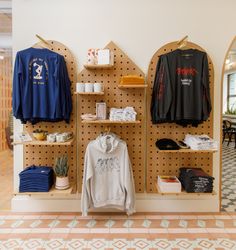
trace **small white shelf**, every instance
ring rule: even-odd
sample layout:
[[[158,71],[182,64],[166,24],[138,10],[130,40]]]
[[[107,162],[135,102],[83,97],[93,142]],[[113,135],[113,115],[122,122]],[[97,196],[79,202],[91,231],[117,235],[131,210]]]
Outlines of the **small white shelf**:
[[[118,121],[102,120],[91,120],[93,121],[86,120],[82,120],[82,123],[87,124],[138,124],[142,122],[138,120],[136,121]]]
[[[72,194],[75,190],[75,186],[76,188],[75,184],[71,184],[71,186],[67,189],[63,190],[59,190],[55,188],[55,186],[52,187],[49,191],[50,192],[15,192],[14,195],[21,195],[38,196],[43,196],[47,197],[56,196],[66,196]]]
[[[140,84],[135,84],[125,85],[119,84],[118,87],[120,89],[135,88],[141,88],[139,89],[143,88],[147,88],[147,85],[145,84],[146,85],[142,84],[144,85]]]
[[[52,146],[68,146],[72,145],[72,144],[74,140],[74,138],[71,139],[65,142],[47,142],[46,140],[42,141],[33,139],[32,141],[22,142],[13,142],[13,145],[37,145]]]
[[[104,92],[74,92],[75,95],[104,95]]]
[[[96,65],[88,64],[84,64],[84,67],[87,69],[109,69],[114,67],[115,66],[110,64]]]
[[[197,150],[187,149],[171,150],[163,150],[157,149],[157,152],[160,153],[214,153],[218,151],[216,150]]]
[[[156,183],[157,194],[165,196],[166,195],[171,195],[182,196],[180,195],[189,196],[209,196],[209,195],[211,196],[216,195],[216,192],[213,191],[212,193],[188,193],[184,190],[183,190],[179,193],[167,193],[161,192],[157,184]]]

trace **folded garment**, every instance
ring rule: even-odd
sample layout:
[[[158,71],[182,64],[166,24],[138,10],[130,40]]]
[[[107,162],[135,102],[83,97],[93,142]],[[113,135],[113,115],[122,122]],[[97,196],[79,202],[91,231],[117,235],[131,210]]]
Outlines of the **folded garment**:
[[[26,174],[35,174],[44,175],[48,175],[52,174],[53,170],[52,167],[44,166],[37,166],[34,165],[30,166],[26,168],[22,171],[21,172],[19,175],[22,176]]]
[[[140,85],[145,83],[144,77],[136,75],[125,75],[127,76],[122,76],[120,82],[121,85],[138,84],[140,84]]]
[[[209,193],[213,191],[213,182],[214,178],[210,176],[206,173],[200,168],[180,168],[180,172],[179,179],[183,187],[186,191],[191,193],[194,192],[209,192]]]
[[[133,107],[127,107],[123,109],[113,108],[110,109],[110,114],[109,119],[112,121],[134,121],[136,120],[136,116],[137,114]]]
[[[204,135],[193,135],[187,134],[185,137],[184,141],[191,149],[196,150],[217,150],[218,148],[218,143],[209,137],[210,136]]]
[[[44,166],[37,166],[33,165],[31,166],[26,168],[19,174],[20,180],[19,191],[22,192],[48,192],[51,188],[53,184],[54,180],[53,175],[53,171],[52,167]]]

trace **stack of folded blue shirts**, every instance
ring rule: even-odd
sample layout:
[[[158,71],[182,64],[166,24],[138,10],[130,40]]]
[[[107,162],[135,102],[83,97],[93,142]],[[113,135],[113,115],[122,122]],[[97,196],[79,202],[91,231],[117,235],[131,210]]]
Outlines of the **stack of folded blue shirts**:
[[[53,171],[52,167],[42,166],[37,166],[33,165],[25,169],[19,174],[20,180],[19,192],[48,192],[52,186],[53,184]]]

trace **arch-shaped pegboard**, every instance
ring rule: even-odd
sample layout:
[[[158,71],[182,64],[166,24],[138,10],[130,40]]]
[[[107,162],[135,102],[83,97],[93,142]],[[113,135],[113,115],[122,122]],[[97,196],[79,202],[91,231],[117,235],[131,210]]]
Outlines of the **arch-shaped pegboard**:
[[[88,82],[94,83],[95,82],[99,82],[103,83],[105,89],[105,93],[103,96],[93,95],[84,95],[78,96],[78,157],[79,191],[81,190],[82,182],[84,156],[87,145],[90,141],[96,138],[104,129],[108,125],[96,124],[85,124],[81,123],[80,115],[87,113],[95,114],[96,108],[96,102],[106,102],[108,111],[112,107],[123,108],[127,106],[133,106],[137,113],[137,119],[142,122],[139,124],[132,124],[126,125],[122,124],[110,125],[112,131],[122,138],[127,143],[135,181],[135,188],[136,192],[144,192],[145,188],[145,133],[144,128],[146,116],[145,115],[145,88],[119,89],[118,87],[121,76],[129,74],[143,76],[145,75],[140,68],[117,46],[112,41],[105,47],[114,52],[114,67],[109,69],[88,69],[84,68],[78,75],[78,81],[83,83]]]
[[[203,154],[183,153],[178,152],[174,153],[168,153],[158,152],[155,145],[156,140],[167,137],[176,140],[183,140],[186,133],[195,134],[206,134],[212,137],[213,135],[213,109],[208,120],[196,128],[191,126],[185,127],[180,126],[174,123],[165,123],[156,125],[152,125],[150,109],[151,103],[151,98],[157,63],[160,55],[170,52],[179,48],[177,42],[171,42],[160,48],[153,56],[149,65],[147,80],[148,85],[147,92],[147,163],[147,192],[157,192],[156,188],[157,176],[160,175],[178,175],[179,169],[181,166],[202,167],[207,173],[212,174],[212,153],[206,153]],[[211,99],[212,107],[214,102],[213,98],[214,94],[214,70],[212,61],[208,54]],[[193,48],[203,51],[205,50],[196,44],[187,41],[187,46]]]
[[[41,42],[38,43],[34,46],[39,46],[46,47],[51,50],[55,52],[64,56],[67,67],[68,73],[71,83],[71,90],[73,102],[73,108],[71,116],[70,123],[66,124],[64,121],[55,123],[41,122],[37,124],[33,125],[29,124],[24,125],[24,130],[31,134],[33,130],[38,129],[42,129],[48,131],[49,133],[58,132],[63,132],[72,131],[75,138],[76,134],[76,101],[73,95],[74,91],[75,91],[76,75],[77,72],[75,59],[73,55],[67,47],[63,44],[59,42],[52,40],[47,40],[48,46]],[[69,172],[70,182],[76,183],[77,172],[76,159],[76,144],[75,139],[71,146],[61,145],[60,146],[56,145],[54,146],[50,145],[24,145],[24,166],[29,166],[33,164],[41,166],[53,166],[56,157],[64,154],[68,154],[69,164],[70,167]]]

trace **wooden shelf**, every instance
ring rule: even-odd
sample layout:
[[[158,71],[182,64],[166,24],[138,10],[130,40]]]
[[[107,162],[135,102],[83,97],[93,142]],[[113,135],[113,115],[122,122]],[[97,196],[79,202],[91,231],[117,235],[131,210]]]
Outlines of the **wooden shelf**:
[[[101,65],[96,65],[84,64],[84,67],[87,69],[109,69],[113,67],[114,65],[107,64]]]
[[[104,95],[104,92],[74,92],[75,95]]]
[[[136,121],[118,121],[102,120],[96,120],[90,121],[86,120],[82,120],[82,123],[87,124],[138,124],[142,122],[138,120]]]
[[[211,193],[188,193],[184,190],[183,190],[179,193],[164,193],[160,191],[157,182],[156,185],[157,193],[160,195],[174,195],[178,196],[182,195],[187,196],[203,196],[216,195],[216,192],[214,191]]]
[[[55,186],[52,187],[49,192],[17,192],[13,194],[16,195],[21,195],[38,196],[43,196],[47,197],[54,196],[66,196],[72,194],[73,191],[75,191],[75,186],[76,188],[75,184],[71,184],[71,185],[68,189],[64,190],[59,190],[55,188]]]
[[[127,85],[120,85],[122,84],[118,85],[118,88],[122,89],[131,88],[147,88],[148,85],[137,84]]]
[[[157,149],[157,152],[160,153],[214,153],[218,151],[216,150],[196,150],[188,149],[172,150],[163,150]]]
[[[33,139],[32,141],[24,142],[13,142],[13,145],[37,145],[52,146],[60,146],[60,145],[64,146],[68,146],[72,145],[72,144],[74,140],[74,138],[71,139],[65,142],[50,142],[52,143],[45,141],[47,140],[43,141],[35,140]]]

